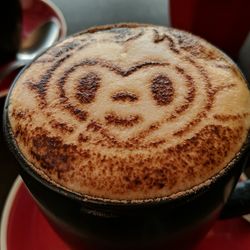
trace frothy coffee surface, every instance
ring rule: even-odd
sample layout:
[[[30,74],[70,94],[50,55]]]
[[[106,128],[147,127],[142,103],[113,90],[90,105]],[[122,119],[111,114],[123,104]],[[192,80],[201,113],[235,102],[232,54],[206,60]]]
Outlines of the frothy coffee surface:
[[[232,61],[214,47],[203,40],[188,33],[163,27],[133,24],[122,24],[94,28],[65,40],[50,49],[30,65],[19,78],[11,94],[8,114],[14,138],[21,152],[30,163],[32,168],[45,178],[73,192],[96,197],[120,200],[143,199],[168,196],[193,187],[212,177],[224,168],[240,149],[246,138],[250,124],[250,95],[246,83]]]

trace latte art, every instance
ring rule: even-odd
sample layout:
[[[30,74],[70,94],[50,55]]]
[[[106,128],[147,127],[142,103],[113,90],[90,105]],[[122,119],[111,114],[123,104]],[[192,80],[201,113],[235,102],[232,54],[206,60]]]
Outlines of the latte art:
[[[69,38],[50,49],[28,67],[19,78],[11,94],[9,110],[9,119],[18,147],[33,169],[46,179],[68,190],[84,195],[117,200],[136,200],[170,196],[198,185],[212,177],[224,168],[237,153],[246,139],[250,123],[250,96],[246,83],[235,65],[221,52],[200,38],[184,32],[157,26],[130,24],[97,27]]]

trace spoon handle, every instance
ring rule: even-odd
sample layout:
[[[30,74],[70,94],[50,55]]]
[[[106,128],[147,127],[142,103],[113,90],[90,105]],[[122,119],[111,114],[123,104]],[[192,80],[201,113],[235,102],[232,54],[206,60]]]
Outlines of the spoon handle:
[[[8,64],[8,65],[3,68],[0,72],[0,83],[1,85],[1,81],[11,73],[17,69],[24,66],[25,64],[25,62],[21,61],[15,61]]]

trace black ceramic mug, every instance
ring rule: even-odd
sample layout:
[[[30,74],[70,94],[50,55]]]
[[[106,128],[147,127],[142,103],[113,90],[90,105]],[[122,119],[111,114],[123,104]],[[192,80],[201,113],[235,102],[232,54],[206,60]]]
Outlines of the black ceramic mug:
[[[10,60],[14,58],[19,48],[21,39],[21,30],[22,14],[21,5],[19,0],[10,0],[6,1],[3,1],[3,3],[1,3],[0,26],[0,32],[1,36],[0,43],[0,63],[3,63]]]
[[[57,187],[40,177],[37,173],[32,170],[15,143],[9,123],[8,118],[8,108],[9,96],[6,101],[4,116],[4,122],[5,132],[8,144],[11,150],[18,160],[21,167],[21,175],[26,185],[41,209],[57,232],[76,249],[82,249],[82,246],[98,249],[188,249],[196,244],[206,233],[218,217],[225,218],[242,215],[250,211],[250,182],[248,181],[241,183],[234,189],[242,171],[249,163],[249,136],[241,150],[225,169],[219,173],[210,180],[190,191],[185,192],[177,198],[160,198],[148,201],[120,203],[100,201],[93,199],[80,196],[64,190]],[[233,195],[229,198],[233,190]]]
[[[243,170],[249,163],[249,150],[250,134],[247,138],[241,149],[231,161],[218,173],[211,178],[192,188],[170,196],[145,200],[133,200],[120,202],[113,200],[98,199],[91,196],[85,196],[68,191],[48,181],[33,170],[28,161],[21,152],[15,140],[9,119],[9,111],[10,97],[17,80],[13,85],[6,100],[4,112],[4,128],[7,141],[11,150],[20,163],[20,173],[27,187],[50,223],[62,237],[65,240],[69,242],[74,249],[177,249],[185,250],[190,249],[204,236],[219,217],[225,218],[242,215],[250,211],[250,182],[244,182],[235,187]],[[69,50],[59,50],[60,54],[73,49],[77,44],[73,44]]]

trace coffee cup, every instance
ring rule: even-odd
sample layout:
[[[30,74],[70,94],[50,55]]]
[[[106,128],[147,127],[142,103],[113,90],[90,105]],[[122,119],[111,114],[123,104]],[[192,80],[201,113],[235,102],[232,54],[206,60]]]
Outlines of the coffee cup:
[[[250,29],[249,23],[244,21],[248,15],[249,1],[244,0],[220,1],[210,1],[190,0],[185,2],[176,0],[170,1],[171,17],[171,23],[173,27],[185,30],[204,38],[218,47],[237,61],[238,61],[239,53],[245,42],[249,33]],[[237,30],[237,34],[238,35],[233,31]],[[210,18],[212,14],[213,18]]]
[[[249,111],[250,96],[246,81],[235,64],[227,56],[205,41],[188,33],[168,28],[143,24],[117,24],[92,28],[60,42],[37,58],[21,72],[15,81],[6,100],[4,118],[5,133],[9,147],[20,163],[20,173],[31,194],[56,231],[75,249],[189,249],[200,241],[219,217],[230,217],[249,212],[249,207],[241,205],[241,194],[250,187],[248,181],[235,188],[240,175],[248,164],[249,144]],[[242,196],[249,203],[250,198]]]
[[[21,26],[22,16],[21,5],[19,1],[20,0],[12,0],[10,1],[5,1],[1,7],[0,24],[1,33],[0,46],[0,63],[4,63],[15,58],[15,56],[19,48],[21,36]]]

